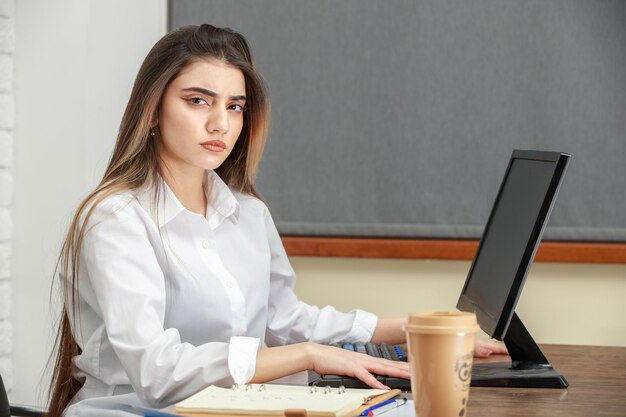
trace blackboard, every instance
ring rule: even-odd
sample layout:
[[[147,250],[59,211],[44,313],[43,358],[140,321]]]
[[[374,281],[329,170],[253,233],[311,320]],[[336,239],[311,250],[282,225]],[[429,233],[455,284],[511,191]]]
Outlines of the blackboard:
[[[244,34],[251,44],[257,66],[267,83],[272,104],[272,123],[268,143],[257,181],[282,235],[354,236],[463,239],[479,238],[513,149],[561,151],[573,156],[544,238],[549,240],[626,242],[626,39],[626,1],[561,0],[435,0],[429,1],[317,0],[171,0],[169,6],[169,28],[205,23],[230,27]]]

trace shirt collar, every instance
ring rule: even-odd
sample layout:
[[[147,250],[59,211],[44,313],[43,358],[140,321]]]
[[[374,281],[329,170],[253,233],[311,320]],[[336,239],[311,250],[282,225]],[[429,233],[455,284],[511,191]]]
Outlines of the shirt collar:
[[[205,193],[208,200],[206,217],[212,229],[216,228],[220,224],[229,217],[235,223],[239,220],[240,206],[239,202],[227,184],[212,170],[207,170],[205,173],[204,186],[205,184]]]
[[[225,219],[229,218],[235,223],[239,220],[240,206],[238,200],[225,182],[213,170],[206,170],[203,184],[208,203],[205,217],[212,229],[218,227]],[[185,208],[162,178],[160,176],[155,187],[145,186],[137,193],[137,198],[141,206],[148,212],[160,229],[180,214],[184,212],[195,215]]]

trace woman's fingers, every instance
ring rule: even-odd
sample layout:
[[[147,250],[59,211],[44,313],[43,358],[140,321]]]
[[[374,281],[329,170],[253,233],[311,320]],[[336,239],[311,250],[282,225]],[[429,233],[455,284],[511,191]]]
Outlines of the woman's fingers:
[[[376,379],[371,373],[364,369],[360,369],[362,370],[357,371],[354,376],[371,387],[377,389],[389,389],[389,388]]]
[[[408,379],[410,376],[409,364],[405,362],[395,361],[391,361],[384,359],[377,359],[377,362],[370,364],[368,369],[372,372],[377,374]]]
[[[475,339],[474,357],[484,358],[488,357],[492,354],[508,354],[506,347],[503,343],[494,340],[484,339]]]
[[[389,389],[375,378],[372,374],[374,374],[410,379],[409,367],[408,363],[377,358],[361,353],[349,351],[339,348],[324,346],[319,346],[319,350],[314,363],[314,370],[319,373],[324,374],[335,374],[352,376],[357,378],[372,387],[382,389]]]

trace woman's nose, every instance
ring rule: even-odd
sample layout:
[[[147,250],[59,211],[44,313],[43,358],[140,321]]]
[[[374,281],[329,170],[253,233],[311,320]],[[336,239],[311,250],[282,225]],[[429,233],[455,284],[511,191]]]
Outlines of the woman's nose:
[[[228,110],[224,108],[222,109],[215,107],[211,110],[207,124],[207,130],[211,133],[220,133],[222,136],[228,132],[229,128]]]

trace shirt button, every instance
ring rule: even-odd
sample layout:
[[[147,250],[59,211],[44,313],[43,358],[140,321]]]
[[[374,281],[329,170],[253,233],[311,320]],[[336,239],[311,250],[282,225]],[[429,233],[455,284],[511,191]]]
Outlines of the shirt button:
[[[210,246],[210,242],[207,240],[203,240],[201,244],[204,249],[208,249]]]
[[[245,332],[244,333],[244,329],[240,327],[241,328],[237,328],[236,332],[237,336],[243,336]]]
[[[229,288],[233,288],[234,286],[234,282],[232,281],[228,281],[227,280],[226,285]]]

